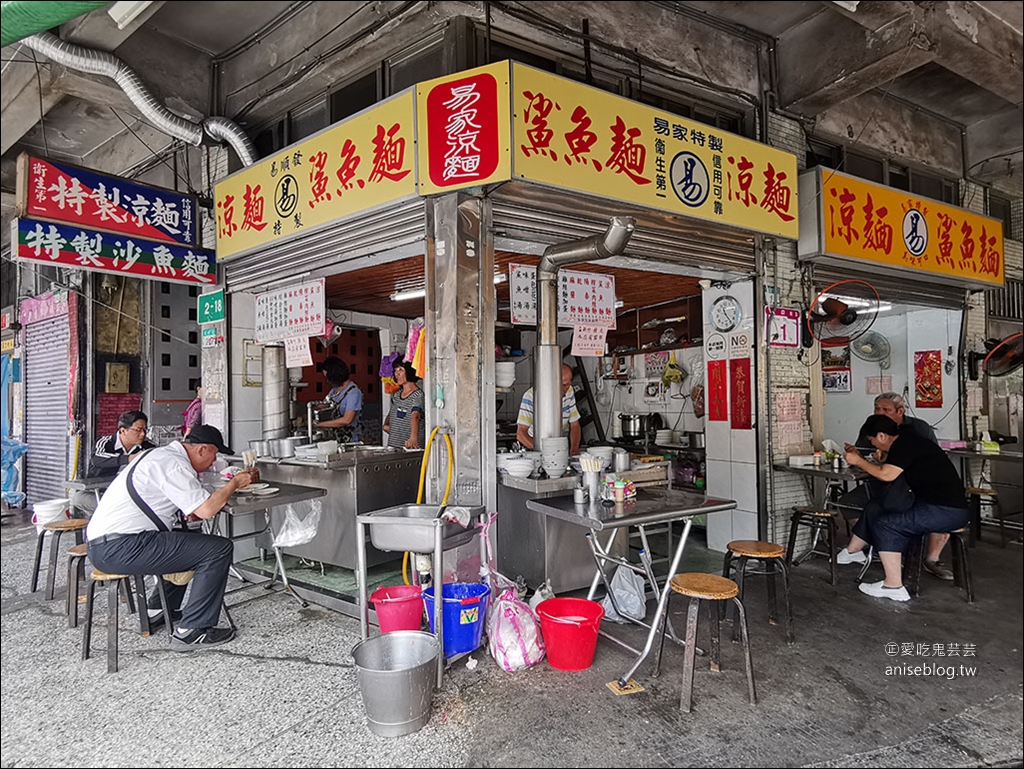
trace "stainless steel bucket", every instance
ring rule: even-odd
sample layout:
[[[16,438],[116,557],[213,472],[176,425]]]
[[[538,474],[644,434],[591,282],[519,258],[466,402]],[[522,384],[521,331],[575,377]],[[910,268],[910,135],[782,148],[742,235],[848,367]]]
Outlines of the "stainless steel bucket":
[[[352,651],[370,731],[383,737],[396,737],[415,732],[427,724],[430,718],[438,656],[441,647],[433,634],[417,631],[394,631],[361,641]]]

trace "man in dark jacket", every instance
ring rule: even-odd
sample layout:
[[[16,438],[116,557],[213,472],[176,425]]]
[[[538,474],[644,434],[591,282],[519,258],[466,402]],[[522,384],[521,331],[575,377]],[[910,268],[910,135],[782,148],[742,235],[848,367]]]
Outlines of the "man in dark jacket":
[[[90,460],[86,478],[90,480],[101,478],[112,478],[136,456],[144,450],[156,447],[147,440],[148,418],[143,411],[128,411],[120,415],[116,434],[102,437],[96,441],[93,454]],[[71,501],[72,507],[89,515],[95,510],[98,503],[98,494],[92,491],[77,491],[72,496]]]

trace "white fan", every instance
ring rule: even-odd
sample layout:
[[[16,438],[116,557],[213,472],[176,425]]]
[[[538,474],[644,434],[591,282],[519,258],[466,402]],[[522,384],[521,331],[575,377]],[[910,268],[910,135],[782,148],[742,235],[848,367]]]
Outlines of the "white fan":
[[[867,331],[859,337],[850,341],[850,350],[857,357],[867,362],[878,363],[880,369],[888,369],[890,365],[891,346],[887,338],[877,331]]]

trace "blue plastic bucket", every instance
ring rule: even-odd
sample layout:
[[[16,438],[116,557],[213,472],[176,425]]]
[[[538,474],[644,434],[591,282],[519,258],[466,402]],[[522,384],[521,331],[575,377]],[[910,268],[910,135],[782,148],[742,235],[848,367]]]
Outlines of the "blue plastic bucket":
[[[484,627],[487,603],[490,590],[489,585],[476,583],[448,583],[443,585],[442,593],[443,611],[443,638],[444,654],[445,658],[474,651],[481,646]],[[432,585],[423,591],[423,598],[426,605],[431,631],[435,633],[434,618],[434,589]]]

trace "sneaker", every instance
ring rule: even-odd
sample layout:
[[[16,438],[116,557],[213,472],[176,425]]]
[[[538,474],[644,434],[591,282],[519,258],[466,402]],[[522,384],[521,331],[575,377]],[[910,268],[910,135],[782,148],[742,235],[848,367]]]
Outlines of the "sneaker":
[[[931,574],[942,580],[950,581],[954,580],[954,573],[940,560],[931,560],[925,559],[922,564],[923,568]]]
[[[885,587],[884,580],[873,583],[859,583],[859,590],[868,595],[878,598],[885,598],[900,602],[905,602],[910,600],[910,595],[904,585],[897,588]]]
[[[867,557],[863,551],[851,552],[845,547],[836,553],[836,563],[840,565],[853,564],[863,564],[867,562]]]
[[[149,622],[150,630],[154,631],[163,627],[165,623],[165,614],[161,611],[160,613],[149,617]],[[173,624],[179,622],[183,613],[179,611],[172,611],[171,614]]]
[[[171,649],[177,651],[188,651],[199,650],[221,645],[230,642],[235,636],[235,631],[230,628],[203,628],[192,630],[183,635],[177,629],[172,636],[170,644]]]

